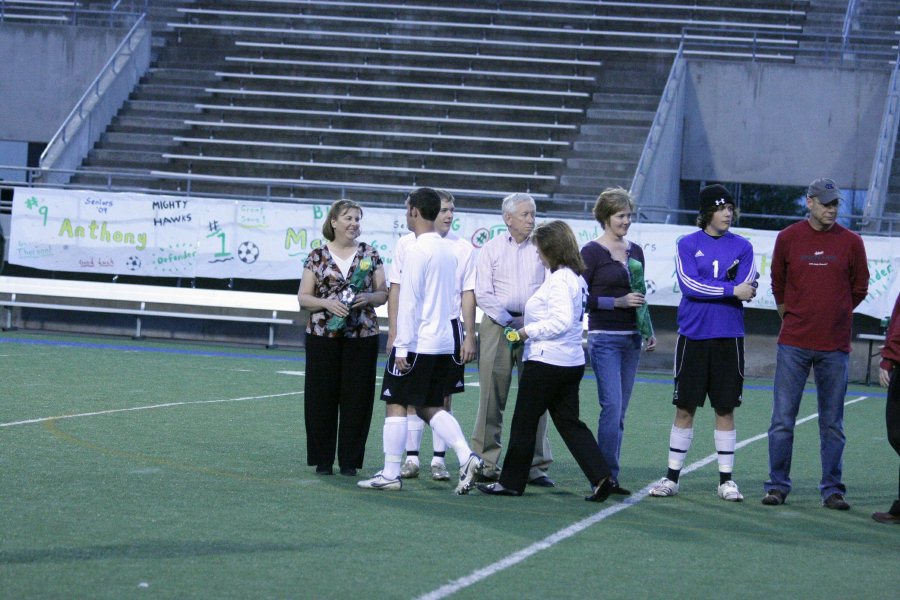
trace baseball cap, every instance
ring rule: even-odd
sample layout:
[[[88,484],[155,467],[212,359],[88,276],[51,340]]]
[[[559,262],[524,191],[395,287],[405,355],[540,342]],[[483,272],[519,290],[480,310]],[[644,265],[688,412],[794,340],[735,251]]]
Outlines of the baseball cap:
[[[809,186],[807,192],[807,197],[814,197],[818,199],[821,204],[828,204],[841,198],[840,190],[832,179],[824,178],[820,178],[813,181]]]
[[[719,184],[714,184],[705,187],[700,190],[699,199],[699,209],[701,213],[710,210],[717,210],[726,204],[735,205],[734,199],[731,193],[723,186]]]

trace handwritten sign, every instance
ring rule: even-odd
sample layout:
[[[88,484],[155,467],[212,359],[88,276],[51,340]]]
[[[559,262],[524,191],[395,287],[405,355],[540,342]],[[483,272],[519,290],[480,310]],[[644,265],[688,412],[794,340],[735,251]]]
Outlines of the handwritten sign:
[[[325,243],[321,229],[330,206],[323,204],[310,204],[187,198],[142,194],[32,188],[15,188],[8,260],[12,263],[42,270],[149,276],[299,280],[308,251]],[[632,226],[628,238],[643,247],[647,264],[646,277],[650,305],[677,306],[681,298],[674,267],[675,241],[697,229],[690,226],[639,223]],[[856,311],[877,318],[889,315],[900,288],[900,238],[864,237],[871,276],[868,296]],[[395,241],[406,232],[404,209],[399,206],[395,209],[365,208],[360,239],[377,248],[389,270]],[[777,232],[737,228],[732,230],[752,242],[760,275],[758,296],[747,306],[752,308],[775,309],[770,287],[771,256]],[[453,226],[454,232],[472,242],[477,251],[489,240],[507,231],[498,210],[497,214],[466,213],[460,203]],[[593,219],[566,219],[582,245],[596,238],[602,231]]]

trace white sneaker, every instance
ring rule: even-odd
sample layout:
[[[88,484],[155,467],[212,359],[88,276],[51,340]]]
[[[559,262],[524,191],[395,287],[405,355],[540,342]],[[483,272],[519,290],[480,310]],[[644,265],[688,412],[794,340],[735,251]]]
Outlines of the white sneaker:
[[[393,480],[387,479],[383,476],[381,470],[370,479],[359,481],[357,484],[359,488],[368,489],[379,490],[398,491],[402,489],[402,481],[399,477]]]
[[[448,470],[445,464],[441,463],[439,464],[432,464],[431,466],[432,480],[439,481],[450,481],[450,475]]]
[[[728,501],[739,502],[744,499],[737,486],[733,480],[729,480],[718,486],[717,494],[721,499]]]
[[[405,479],[410,478],[418,478],[420,469],[419,464],[411,460],[407,460],[401,469],[400,473],[400,477]]]
[[[456,495],[466,495],[474,486],[476,476],[481,473],[484,467],[484,461],[478,455],[473,452],[459,471],[459,482],[455,490]]]
[[[668,497],[676,495],[679,490],[679,484],[666,478],[662,478],[649,492],[649,496],[662,497]]]

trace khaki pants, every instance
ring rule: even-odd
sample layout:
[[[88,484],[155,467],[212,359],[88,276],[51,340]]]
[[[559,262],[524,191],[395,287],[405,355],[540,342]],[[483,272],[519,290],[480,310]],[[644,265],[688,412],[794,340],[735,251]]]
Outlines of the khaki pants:
[[[503,333],[504,328],[485,316],[479,325],[479,370],[480,398],[474,431],[472,437],[472,449],[482,457],[485,463],[485,474],[489,476],[499,474],[502,448],[501,440],[503,417],[511,383],[513,364],[517,365],[518,373],[521,374],[523,348],[519,347],[514,351],[510,351]],[[546,475],[546,470],[552,462],[552,455],[547,433],[547,412],[540,419],[536,435],[535,450],[529,475],[529,480]]]

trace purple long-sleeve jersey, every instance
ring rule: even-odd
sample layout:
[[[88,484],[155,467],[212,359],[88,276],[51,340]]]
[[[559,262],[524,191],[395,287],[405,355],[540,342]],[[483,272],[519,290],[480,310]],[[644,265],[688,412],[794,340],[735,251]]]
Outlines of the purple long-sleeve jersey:
[[[743,307],[742,302],[734,296],[734,287],[745,282],[754,282],[757,278],[752,246],[747,240],[730,232],[718,237],[712,237],[701,230],[683,237],[677,241],[676,268],[679,285],[683,295],[679,306],[677,319],[681,335],[694,340],[744,336]]]

